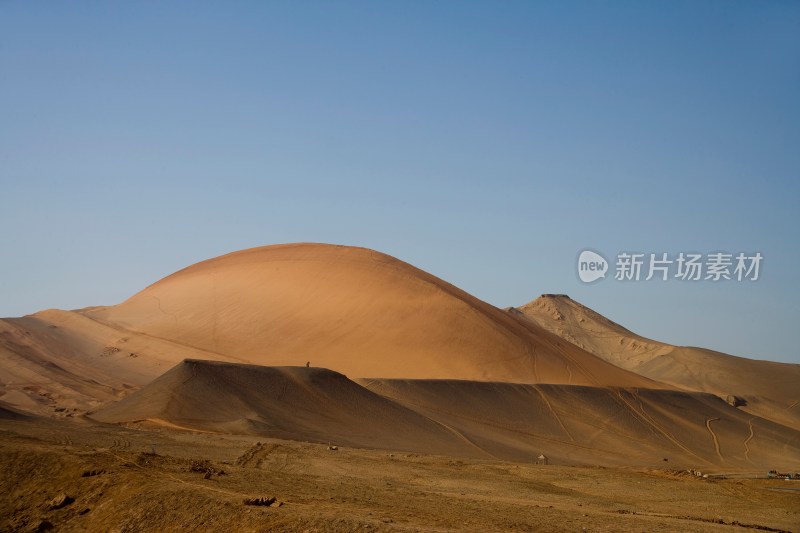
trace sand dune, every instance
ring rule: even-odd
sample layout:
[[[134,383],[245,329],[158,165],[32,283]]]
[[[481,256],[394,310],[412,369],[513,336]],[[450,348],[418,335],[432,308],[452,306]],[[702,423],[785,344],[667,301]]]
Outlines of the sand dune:
[[[185,358],[204,357],[226,360],[233,360],[221,354],[206,354],[200,350],[105,325],[76,312],[49,310],[30,316],[0,320],[0,399],[31,413],[65,416],[76,410],[82,412],[117,399],[151,381]]]
[[[645,464],[687,468],[762,468],[779,464],[789,467],[800,461],[800,432],[738,410],[713,395],[669,390],[605,388],[561,385],[531,385],[434,380],[362,380],[362,384],[371,390],[426,415],[458,431],[477,446],[500,458],[523,461],[540,452],[557,462],[610,465]]]
[[[641,337],[564,295],[544,295],[521,307],[507,310],[514,316],[522,317],[609,362],[642,375],[684,390],[708,392],[724,398],[735,396],[744,401],[743,410],[800,430],[800,365],[748,359],[700,348],[676,346]]]
[[[741,412],[712,395],[648,389],[627,389],[561,385],[536,385],[448,380],[360,380],[360,385],[335,372],[319,368],[254,366],[196,360],[183,362],[136,393],[89,416],[101,422],[159,424],[174,428],[243,434],[362,447],[530,462],[542,452],[558,464],[645,465],[679,468],[763,468],[800,462],[800,432]]]
[[[325,245],[302,244],[264,247],[231,254],[191,266],[156,283],[120,305],[71,311],[46,310],[27,317],[0,319],[0,399],[32,413],[61,416],[98,407],[143,386],[183,359],[198,358],[272,365],[304,365],[306,361],[357,377],[442,378],[651,387],[664,386],[611,365],[524,319],[506,313],[422,271],[389,256],[364,249]]]
[[[193,265],[154,284],[117,306],[84,310],[82,314],[100,322],[217,354],[225,354],[251,363],[269,365],[302,365],[307,362],[358,377],[437,378],[654,387],[654,382],[610,364],[562,340],[542,328],[520,320],[415,267],[384,254],[360,248],[315,244],[295,244],[256,248],[230,254]]]
[[[463,455],[465,446],[460,438],[436,422],[367,390],[338,373],[326,369],[299,367],[270,367],[224,363],[212,361],[188,360],[181,363],[139,391],[90,415],[92,419],[104,422],[147,422],[181,428],[239,434],[254,434],[287,439],[440,454]]]
[[[119,305],[71,311],[47,310],[28,317],[0,320],[0,416],[12,416],[15,410],[68,418],[90,410],[98,421],[159,425],[163,428],[239,433],[366,447],[525,461],[543,452],[557,462],[614,465],[639,464],[702,468],[791,468],[799,459],[800,366],[754,361],[696,348],[677,347],[640,337],[564,296],[546,296],[518,309],[498,309],[433,276],[389,256],[360,248],[313,244],[295,244],[250,249],[198,263],[161,280]],[[747,404],[734,407],[722,400],[731,394]]]

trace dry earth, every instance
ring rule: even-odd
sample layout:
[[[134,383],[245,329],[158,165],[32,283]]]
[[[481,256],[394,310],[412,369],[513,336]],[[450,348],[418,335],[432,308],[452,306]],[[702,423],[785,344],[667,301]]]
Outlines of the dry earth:
[[[53,526],[60,531],[163,531],[176,529],[251,531],[797,531],[800,521],[800,482],[749,478],[743,474],[727,479],[702,479],[671,470],[580,467],[480,460],[341,447],[333,451],[328,445],[174,430],[169,428],[141,429],[102,425],[83,420],[0,420],[0,531],[33,531]],[[277,498],[272,506],[245,505],[245,499]]]

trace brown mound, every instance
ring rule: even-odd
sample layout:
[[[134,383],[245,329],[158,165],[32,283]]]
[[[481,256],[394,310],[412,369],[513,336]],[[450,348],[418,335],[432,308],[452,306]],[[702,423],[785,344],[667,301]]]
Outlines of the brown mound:
[[[299,367],[267,367],[192,360],[183,362],[136,393],[89,416],[101,422],[125,423],[148,422],[181,429],[246,434],[349,446],[532,462],[541,452],[558,464],[580,464],[664,466],[665,457],[671,468],[714,468],[737,469],[788,467],[800,460],[800,432],[741,412],[713,395],[648,389],[627,389],[561,385],[536,385],[448,380],[360,380],[361,385],[327,369]]]
[[[270,365],[304,365],[307,361],[351,375],[412,378],[437,378],[654,387],[654,382],[606,363],[537,326],[514,317],[437,278],[392,257],[366,249],[318,244],[292,244],[249,249],[202,262],[166,277],[118,306],[84,310],[85,316],[124,329],[252,363]]]
[[[121,423],[148,421],[181,428],[228,433],[251,434],[302,441],[331,442],[340,445],[406,450],[429,453],[465,455],[465,444],[450,431],[425,417],[380,396],[349,380],[343,375],[326,369],[299,367],[267,367],[187,359],[145,387],[122,400],[91,414],[91,418],[102,422]]]
[[[645,338],[630,331],[564,295],[544,295],[519,308],[508,311],[515,316],[520,316],[607,361],[636,373],[681,389],[708,392],[723,398],[735,396],[745,401],[740,408],[751,413],[800,430],[800,365],[748,359],[700,348],[675,346]]]
[[[714,395],[670,390],[605,388],[561,385],[532,385],[444,380],[358,380],[367,388],[429,417],[457,431],[476,446],[499,458],[528,461],[542,453],[554,462],[605,465],[647,465],[674,468],[767,469],[775,463],[790,468],[800,460],[800,432],[740,411]]]

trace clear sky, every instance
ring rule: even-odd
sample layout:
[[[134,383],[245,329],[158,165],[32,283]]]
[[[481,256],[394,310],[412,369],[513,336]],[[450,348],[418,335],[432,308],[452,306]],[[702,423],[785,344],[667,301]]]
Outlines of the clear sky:
[[[497,306],[521,305],[544,292],[565,293],[642,335],[678,344],[702,346],[738,355],[800,363],[796,328],[800,322],[800,1],[718,1],[677,2],[411,2],[0,2],[0,316],[17,316],[50,307],[69,308],[118,303],[161,277],[192,263],[242,248],[282,242],[309,241],[367,246],[406,260]],[[586,286],[576,277],[576,255],[588,247],[613,260],[617,252],[761,252],[765,259],[757,282],[616,282],[611,277]]]

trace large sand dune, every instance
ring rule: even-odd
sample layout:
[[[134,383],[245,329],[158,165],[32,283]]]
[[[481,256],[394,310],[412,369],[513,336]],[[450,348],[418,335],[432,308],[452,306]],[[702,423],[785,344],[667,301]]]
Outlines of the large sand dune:
[[[611,363],[639,374],[684,390],[708,392],[724,398],[735,395],[743,404],[741,408],[754,414],[800,429],[800,365],[748,359],[700,348],[676,346],[642,337],[564,295],[544,295],[521,307],[509,309],[510,314],[524,318]]]
[[[325,369],[298,367],[266,367],[202,361],[185,361],[133,395],[90,415],[96,421],[124,423],[153,423],[194,430],[261,435],[266,437],[411,451],[530,462],[542,452],[558,464],[646,465],[685,468],[745,469],[795,465],[800,459],[800,432],[743,413],[712,395],[665,390],[604,388],[564,385],[529,385],[451,380],[361,380],[361,386],[340,374]]]
[[[563,296],[546,296],[518,309],[500,310],[435,277],[392,257],[365,249],[315,244],[263,246],[195,264],[154,284],[119,305],[71,311],[48,310],[25,317],[0,320],[0,398],[3,417],[15,416],[15,410],[73,419],[90,410],[98,421],[155,424],[162,428],[253,434],[298,440],[331,441],[344,445],[528,461],[542,452],[558,462],[593,464],[643,464],[702,468],[735,469],[791,466],[799,460],[798,417],[800,366],[748,360],[695,348],[682,348],[645,339]],[[722,400],[730,395],[739,398],[737,408]]]
[[[524,322],[415,267],[384,254],[360,248],[314,244],[295,244],[256,248],[230,254],[193,265],[150,286],[118,306],[85,310],[84,315],[101,322],[213,353],[232,356],[251,363],[269,365],[303,365],[306,361],[356,377],[443,378],[528,382],[655,387],[654,382],[605,362],[536,325]]]

